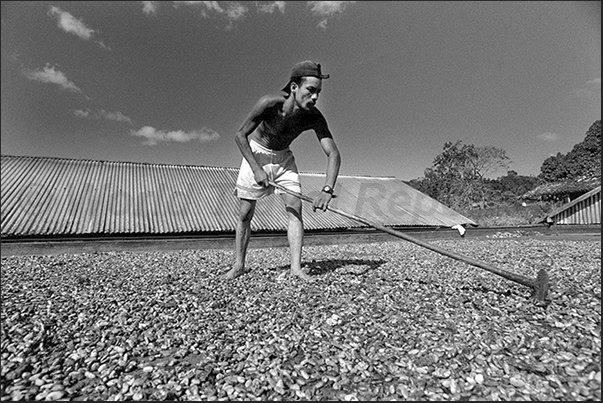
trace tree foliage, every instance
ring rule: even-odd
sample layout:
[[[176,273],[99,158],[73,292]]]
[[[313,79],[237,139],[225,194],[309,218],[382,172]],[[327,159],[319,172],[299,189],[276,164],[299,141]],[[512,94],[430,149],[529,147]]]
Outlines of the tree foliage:
[[[494,175],[501,170],[506,169],[511,161],[504,150],[489,146],[483,147],[462,144],[460,140],[454,143],[446,141],[442,153],[435,157],[432,167],[426,169],[424,178],[414,179],[408,182],[411,186],[444,204],[454,209],[470,209],[474,207],[506,207],[517,203],[517,197],[533,189],[542,182],[549,182],[601,176],[601,135],[600,120],[597,120],[589,129],[584,140],[578,144],[566,155],[559,153],[555,156],[547,158],[541,166],[541,173],[537,176],[522,176],[511,170],[506,170],[506,175],[493,179]]]
[[[489,202],[498,207],[504,207],[516,205],[518,203],[517,198],[518,196],[522,195],[536,187],[540,182],[538,178],[534,176],[528,176],[518,175],[517,171],[509,170],[505,176],[502,176],[494,180],[489,180],[488,185],[492,191],[492,196]]]
[[[575,145],[571,151],[566,154],[559,153],[546,159],[543,163],[540,169],[539,179],[548,182],[554,182],[566,180],[571,180],[596,177],[601,175],[601,123],[598,119],[588,130],[585,138],[582,142]]]
[[[489,146],[481,147],[464,144],[459,140],[454,143],[446,142],[442,152],[434,160],[433,166],[425,170],[425,178],[418,180],[413,180],[410,184],[418,189],[452,208],[467,207],[475,204],[484,206],[491,194],[491,189],[487,186],[488,178],[499,170],[507,168],[510,161],[504,150]]]

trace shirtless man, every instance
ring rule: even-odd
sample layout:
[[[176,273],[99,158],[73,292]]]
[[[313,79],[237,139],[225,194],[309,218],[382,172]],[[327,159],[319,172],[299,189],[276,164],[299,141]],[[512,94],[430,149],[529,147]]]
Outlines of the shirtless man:
[[[235,191],[240,203],[235,242],[236,256],[235,264],[226,275],[226,279],[233,279],[245,273],[245,259],[251,232],[251,221],[253,217],[257,200],[272,193],[280,194],[284,202],[288,218],[288,228],[287,233],[291,257],[291,274],[305,280],[311,279],[301,268],[301,259],[304,231],[300,199],[269,185],[270,180],[292,191],[301,192],[300,178],[293,154],[289,148],[290,144],[303,132],[309,130],[314,131],[328,159],[325,184],[320,195],[313,200],[313,210],[326,211],[332,196],[341,163],[340,154],[324,116],[315,106],[322,88],[322,80],[330,76],[322,74],[320,64],[312,61],[303,61],[293,66],[289,82],[282,90],[286,95],[267,95],[260,98],[235,134],[235,141],[243,156]]]

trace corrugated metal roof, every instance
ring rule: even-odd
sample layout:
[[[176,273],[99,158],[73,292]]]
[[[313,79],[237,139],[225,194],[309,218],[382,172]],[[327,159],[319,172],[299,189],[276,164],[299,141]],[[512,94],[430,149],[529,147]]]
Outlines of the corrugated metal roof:
[[[595,178],[584,178],[575,180],[546,183],[538,186],[520,196],[520,199],[538,199],[544,196],[563,196],[578,193],[585,193],[601,185],[601,180],[600,176]]]
[[[106,234],[165,234],[234,232],[238,213],[238,201],[233,192],[239,168],[159,164],[3,155],[1,159],[1,220],[3,237],[18,236]],[[478,224],[393,177],[368,177],[339,175],[335,190],[337,197],[332,200],[331,206],[385,226],[427,226],[450,227],[456,224]],[[287,227],[287,216],[280,197],[270,196],[258,202],[252,225],[252,231],[285,231]],[[365,225],[332,212],[314,212],[306,205],[303,209],[304,228],[311,230],[353,228]],[[303,193],[313,198],[324,185],[325,174],[301,173]]]
[[[553,211],[544,217],[541,222],[560,224],[601,224],[601,185],[583,195]]]

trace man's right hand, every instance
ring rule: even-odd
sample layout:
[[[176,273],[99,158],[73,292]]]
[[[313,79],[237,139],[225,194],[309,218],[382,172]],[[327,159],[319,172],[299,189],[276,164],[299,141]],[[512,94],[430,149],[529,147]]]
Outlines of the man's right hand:
[[[264,170],[261,169],[254,172],[254,178],[256,182],[264,187],[268,187],[269,185],[269,178],[267,174]]]

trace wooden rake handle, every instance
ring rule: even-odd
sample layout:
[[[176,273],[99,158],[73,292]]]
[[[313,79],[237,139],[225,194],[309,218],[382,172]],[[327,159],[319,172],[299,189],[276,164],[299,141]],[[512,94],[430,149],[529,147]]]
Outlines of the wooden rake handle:
[[[351,214],[328,205],[327,210],[362,223],[376,229],[413,243],[456,260],[478,267],[533,289],[532,297],[541,300],[545,299],[549,288],[548,281],[548,273],[543,269],[540,270],[535,280],[518,274],[505,271],[494,267],[485,263],[438,247],[408,235],[402,232],[394,230],[359,216]],[[305,195],[288,189],[270,180],[269,184],[282,191],[305,201],[312,203],[313,199]]]

